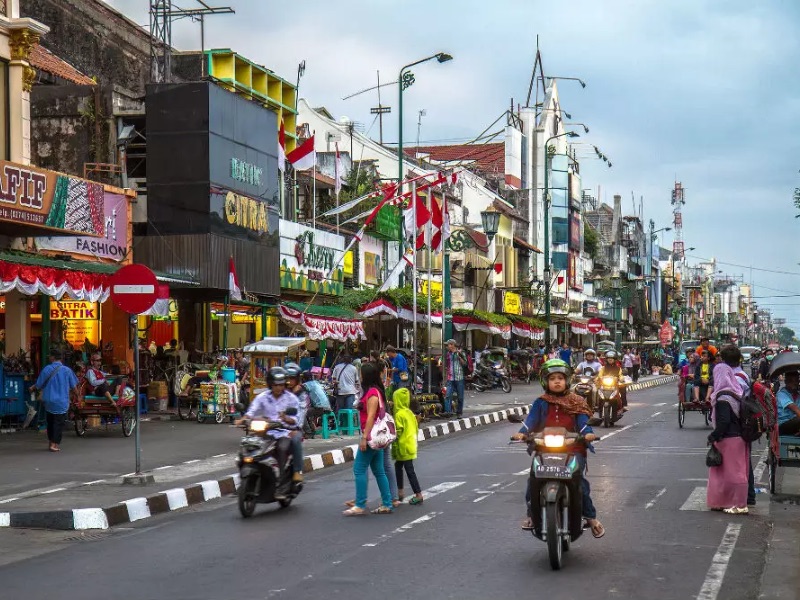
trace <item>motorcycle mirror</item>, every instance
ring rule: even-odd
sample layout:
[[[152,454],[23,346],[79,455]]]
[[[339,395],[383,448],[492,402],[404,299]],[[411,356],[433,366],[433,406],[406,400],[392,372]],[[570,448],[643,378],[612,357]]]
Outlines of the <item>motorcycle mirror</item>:
[[[236,410],[241,413],[245,412],[246,408],[244,404],[240,402],[236,402],[234,406],[235,406]]]
[[[296,407],[290,407],[285,410],[285,414],[288,416],[295,416],[299,413]]]
[[[509,413],[507,417],[508,421],[512,423],[520,423],[524,422],[524,416],[516,414],[517,413]]]

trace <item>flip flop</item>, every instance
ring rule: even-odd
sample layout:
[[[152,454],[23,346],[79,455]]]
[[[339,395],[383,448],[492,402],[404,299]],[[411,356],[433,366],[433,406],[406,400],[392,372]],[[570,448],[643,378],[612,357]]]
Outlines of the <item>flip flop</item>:
[[[355,505],[355,501],[353,500],[349,500],[344,503],[344,505],[350,508],[354,507]]]
[[[353,507],[343,511],[342,515],[348,517],[363,516],[368,514],[366,510],[355,507]]]
[[[593,526],[587,522],[586,523],[592,534],[594,538],[599,539],[605,535],[605,531],[604,527],[600,521],[596,519],[596,525]]]
[[[531,531],[533,530],[533,526],[532,519],[528,518],[524,520],[523,521],[521,525],[521,529],[525,531]]]
[[[371,511],[372,514],[392,514],[393,512],[393,507],[381,506]]]
[[[410,499],[408,503],[411,505],[418,505],[423,503],[425,499],[414,496]]]

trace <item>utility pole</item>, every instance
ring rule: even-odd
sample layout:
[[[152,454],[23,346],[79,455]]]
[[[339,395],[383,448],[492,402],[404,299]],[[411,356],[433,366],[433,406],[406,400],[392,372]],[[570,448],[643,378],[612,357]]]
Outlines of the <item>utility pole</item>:
[[[383,115],[391,112],[391,107],[382,105],[380,91],[381,86],[380,81],[380,74],[378,70],[377,75],[378,86],[377,84],[378,100],[378,106],[370,109],[371,114],[377,114],[379,121],[379,140],[380,144],[383,144]]]

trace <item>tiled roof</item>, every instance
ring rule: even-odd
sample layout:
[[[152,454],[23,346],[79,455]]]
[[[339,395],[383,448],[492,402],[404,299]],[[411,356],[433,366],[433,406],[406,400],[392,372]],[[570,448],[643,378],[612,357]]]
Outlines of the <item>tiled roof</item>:
[[[33,48],[30,55],[30,64],[35,68],[74,83],[82,85],[97,85],[94,80],[79,71],[71,65],[58,57],[48,50],[37,44]]]
[[[412,157],[416,155],[429,155],[428,160],[437,163],[447,161],[456,164],[463,162],[474,163],[478,170],[485,172],[501,174],[505,172],[505,144],[499,141],[498,143],[449,145],[423,146],[405,148],[405,153]]]

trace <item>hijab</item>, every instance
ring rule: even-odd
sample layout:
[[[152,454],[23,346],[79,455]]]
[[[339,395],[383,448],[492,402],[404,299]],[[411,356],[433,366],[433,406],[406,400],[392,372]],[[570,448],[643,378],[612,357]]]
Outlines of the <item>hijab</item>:
[[[714,389],[711,395],[711,400],[712,410],[716,405],[720,394],[725,394],[723,397],[727,402],[738,419],[740,409],[741,395],[741,388],[734,373],[733,368],[723,362],[713,366]],[[730,395],[734,396],[737,401],[730,401]]]

